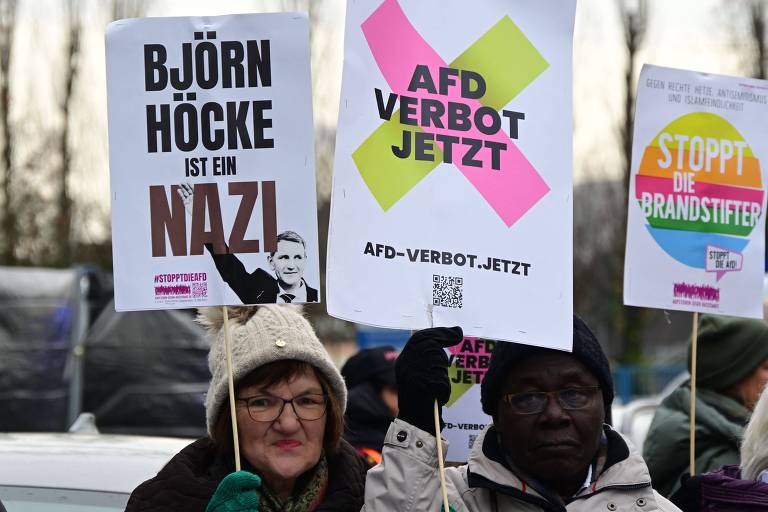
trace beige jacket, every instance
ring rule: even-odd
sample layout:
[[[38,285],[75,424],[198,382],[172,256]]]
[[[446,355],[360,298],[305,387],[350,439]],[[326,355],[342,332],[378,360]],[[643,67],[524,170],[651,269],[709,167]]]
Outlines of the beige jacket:
[[[580,490],[566,506],[549,501],[522,481],[499,461],[500,456],[495,438],[485,434],[493,430],[490,425],[476,440],[468,463],[462,466],[446,468],[446,477],[450,507],[457,512],[597,512],[605,511],[680,512],[678,508],[653,490],[648,470],[644,461],[634,448],[630,448],[620,435],[608,427],[606,431],[609,455],[607,466],[593,485]],[[382,462],[367,473],[364,512],[438,512],[443,509],[434,436],[400,420],[395,420],[390,426],[385,441]]]

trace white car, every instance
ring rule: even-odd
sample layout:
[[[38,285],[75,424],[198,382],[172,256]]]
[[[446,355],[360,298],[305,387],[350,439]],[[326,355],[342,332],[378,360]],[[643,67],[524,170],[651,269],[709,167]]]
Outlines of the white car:
[[[8,512],[112,512],[124,510],[130,494],[138,484],[156,475],[169,459],[192,441],[190,439],[99,434],[66,433],[50,434],[0,434],[0,501]]]

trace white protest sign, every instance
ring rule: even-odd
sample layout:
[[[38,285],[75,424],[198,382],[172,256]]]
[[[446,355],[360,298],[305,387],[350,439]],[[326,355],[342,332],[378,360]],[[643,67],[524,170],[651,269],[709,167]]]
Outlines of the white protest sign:
[[[107,66],[113,246],[116,310],[179,308],[232,304],[318,301],[319,277],[308,23],[306,14],[284,13],[205,17],[151,18],[112,22],[107,31]]]
[[[445,425],[442,434],[450,443],[446,457],[447,461],[462,462],[467,460],[476,439],[493,420],[482,411],[480,386],[488,368],[495,341],[469,337],[465,337],[461,343],[445,350],[450,362],[448,371],[451,388],[451,394],[448,403],[443,407],[442,414]]]
[[[466,334],[570,350],[572,334],[572,106],[571,102],[573,1],[522,1],[496,0],[470,4],[463,0],[366,0],[347,3],[345,57],[335,163],[327,276],[329,313],[340,318],[383,327],[413,329],[437,325],[462,325]]]
[[[763,167],[768,155],[768,81],[715,75],[646,65],[641,73],[637,99],[628,205],[628,225],[624,281],[624,302],[629,305],[762,318],[762,280],[764,264],[765,178]]]

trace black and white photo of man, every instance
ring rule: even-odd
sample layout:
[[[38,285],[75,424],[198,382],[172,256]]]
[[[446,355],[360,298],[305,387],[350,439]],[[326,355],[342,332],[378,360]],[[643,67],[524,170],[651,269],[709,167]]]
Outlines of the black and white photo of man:
[[[267,259],[271,268],[275,275],[280,291],[277,297],[277,302],[289,303],[294,301],[299,302],[318,302],[318,291],[308,285],[303,277],[306,261],[306,244],[302,237],[293,231],[284,231],[277,236],[277,250],[269,255]]]
[[[303,238],[294,231],[283,231],[277,235],[276,250],[267,256],[267,261],[274,276],[260,267],[249,273],[237,256],[226,251],[222,254],[215,254],[212,244],[205,244],[205,248],[211,256],[220,275],[242,302],[244,304],[289,303],[319,302],[318,290],[308,285],[303,277],[307,259],[306,244]],[[182,184],[178,189],[187,209],[191,208],[193,189],[190,184]]]

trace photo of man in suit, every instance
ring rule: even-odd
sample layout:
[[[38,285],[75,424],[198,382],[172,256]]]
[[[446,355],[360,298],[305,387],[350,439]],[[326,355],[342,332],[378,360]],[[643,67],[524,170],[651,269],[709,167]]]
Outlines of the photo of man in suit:
[[[244,304],[252,304],[306,302],[319,302],[318,290],[308,285],[303,276],[307,258],[305,240],[294,231],[284,231],[277,235],[276,250],[266,257],[274,276],[260,267],[249,273],[238,257],[228,252],[221,254],[214,254],[213,244],[205,244],[205,248],[211,256],[221,277]],[[193,192],[193,187],[187,183],[180,185],[178,190],[188,212],[191,208]]]
[[[277,250],[269,255],[267,259],[275,275],[280,292],[277,296],[277,302],[318,302],[318,290],[309,286],[303,277],[306,261],[306,247],[304,239],[296,233],[291,231],[286,231],[277,235]]]
[[[269,254],[267,260],[275,276],[258,267],[251,273],[247,272],[241,261],[233,254],[213,254],[213,248],[209,243],[205,246],[212,257],[220,275],[244,304],[306,302],[318,302],[319,298],[318,290],[308,285],[303,277],[306,261],[306,244],[302,237],[293,231],[285,231],[277,235],[277,250]]]

